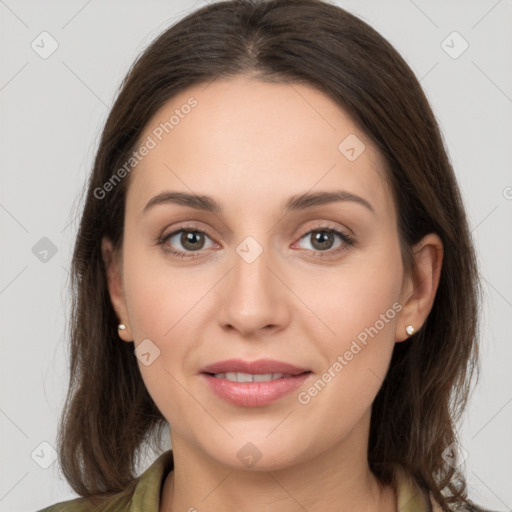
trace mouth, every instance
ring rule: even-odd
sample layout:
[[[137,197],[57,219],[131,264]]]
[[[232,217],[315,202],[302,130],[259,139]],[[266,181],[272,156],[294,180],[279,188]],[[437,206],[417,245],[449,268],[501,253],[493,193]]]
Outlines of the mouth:
[[[263,360],[248,362],[237,360],[230,360],[213,364],[201,370],[200,375],[214,394],[226,401],[237,406],[250,407],[263,406],[275,401],[294,391],[300,386],[314,373],[310,370],[282,362],[270,360]]]
[[[204,372],[205,374],[218,379],[225,379],[231,382],[245,383],[252,382],[267,382],[274,381],[280,379],[284,379],[296,377],[305,373],[312,373],[308,371],[306,371],[299,374],[268,373],[262,374],[255,374],[239,372],[216,373],[212,373]]]

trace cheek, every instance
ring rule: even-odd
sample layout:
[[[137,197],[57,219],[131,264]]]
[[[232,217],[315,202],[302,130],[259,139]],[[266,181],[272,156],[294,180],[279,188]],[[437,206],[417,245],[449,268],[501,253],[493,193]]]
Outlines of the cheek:
[[[399,253],[368,250],[347,261],[347,265],[342,265],[323,275],[316,274],[314,278],[304,278],[297,294],[303,296],[304,300],[325,326],[327,346],[343,347],[367,329],[375,325],[383,337],[391,335],[397,314],[402,306],[393,305],[399,298],[402,279],[402,271]]]
[[[149,351],[149,359],[139,356],[137,361],[141,375],[149,394],[168,422],[174,425],[195,420],[189,414],[199,414],[191,405],[190,393],[185,392],[182,366],[187,360],[187,355],[193,347],[194,343],[190,328],[199,315],[203,314],[199,300],[208,288],[207,283],[193,277],[191,284],[190,274],[168,266],[163,267],[164,260],[153,257],[150,253],[135,249],[130,252],[127,245],[127,256],[124,261],[125,279],[125,290],[134,340],[134,346],[141,355]]]
[[[192,371],[189,361],[190,353],[194,353],[201,338],[198,331],[209,313],[205,310],[210,300],[205,295],[219,279],[217,275],[207,275],[204,270],[188,268],[182,269],[175,265],[171,265],[153,248],[143,250],[135,244],[127,244],[124,262],[125,290],[135,348],[140,346],[139,353],[148,346],[151,353],[151,364],[145,365],[144,360],[138,359],[138,365],[149,393],[161,410],[167,410],[170,404],[166,402],[172,395],[173,403],[172,410],[180,410],[180,398],[183,390],[178,381],[182,382],[183,375]],[[183,398],[183,407],[187,402],[186,394]],[[158,355],[153,360],[153,353]]]
[[[402,277],[399,252],[387,251],[368,251],[357,260],[353,259],[352,264],[334,269],[332,274],[305,284],[301,293],[308,298],[307,304],[322,322],[312,320],[303,324],[303,329],[309,330],[309,338],[314,340],[318,351],[322,353],[325,367],[321,378],[326,384],[325,389],[321,383],[317,386],[321,393],[312,389],[311,394],[322,395],[317,402],[335,402],[361,412],[371,404],[385,376],[395,343],[395,329],[397,318],[402,306],[398,301]]]
[[[162,340],[169,338],[174,331],[184,322],[190,322],[189,318],[197,314],[195,310],[202,296],[209,288],[208,283],[204,281],[204,273],[188,269],[180,269],[175,265],[171,265],[166,261],[165,256],[159,253],[160,249],[151,247],[130,250],[127,243],[126,255],[124,265],[125,289],[126,297],[135,340],[139,341],[147,337]]]

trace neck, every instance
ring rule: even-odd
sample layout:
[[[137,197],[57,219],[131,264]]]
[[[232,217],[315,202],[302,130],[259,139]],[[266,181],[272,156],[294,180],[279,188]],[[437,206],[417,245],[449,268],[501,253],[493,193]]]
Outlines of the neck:
[[[242,470],[221,464],[175,433],[172,438],[174,469],[167,477],[163,489],[160,512],[192,511],[209,512],[220,512],[236,510],[264,510],[272,512],[295,512],[299,511],[318,512],[393,512],[397,510],[396,495],[391,487],[383,487],[369,468],[366,454],[367,444],[360,439],[367,440],[367,430],[358,426],[338,445],[329,447],[323,452],[313,457],[303,457],[303,461],[277,470],[268,471]]]

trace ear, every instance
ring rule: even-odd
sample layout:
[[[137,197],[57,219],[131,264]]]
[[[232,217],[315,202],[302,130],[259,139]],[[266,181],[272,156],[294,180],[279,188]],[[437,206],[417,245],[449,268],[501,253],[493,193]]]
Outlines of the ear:
[[[417,333],[426,320],[431,310],[434,301],[440,278],[444,251],[442,241],[436,233],[428,233],[413,247],[414,259],[414,266],[411,275],[404,277],[400,302],[403,307],[396,325],[395,341],[400,342],[409,338],[405,330],[407,325],[412,325]]]
[[[125,325],[126,329],[118,331],[120,338],[127,342],[133,341],[123,288],[122,275],[122,264],[120,255],[114,249],[111,241],[107,238],[103,236],[101,250],[106,272],[107,283],[111,302],[121,324]]]

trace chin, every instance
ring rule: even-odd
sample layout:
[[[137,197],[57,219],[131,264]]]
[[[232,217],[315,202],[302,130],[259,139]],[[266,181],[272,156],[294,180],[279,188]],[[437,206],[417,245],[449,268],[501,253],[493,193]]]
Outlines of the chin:
[[[281,433],[271,440],[266,434],[261,434],[261,429],[256,437],[249,434],[231,439],[226,443],[209,443],[206,452],[219,463],[227,466],[234,470],[261,471],[275,471],[288,468],[308,457],[302,450],[303,445],[299,438],[294,441],[292,436]],[[289,441],[283,445],[284,437]],[[302,453],[297,453],[299,448]]]

